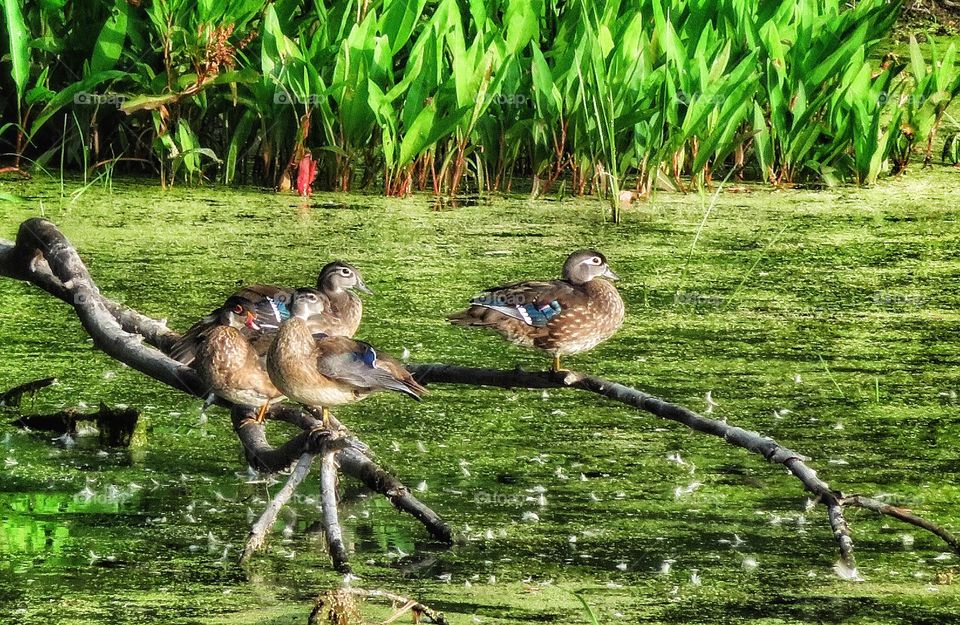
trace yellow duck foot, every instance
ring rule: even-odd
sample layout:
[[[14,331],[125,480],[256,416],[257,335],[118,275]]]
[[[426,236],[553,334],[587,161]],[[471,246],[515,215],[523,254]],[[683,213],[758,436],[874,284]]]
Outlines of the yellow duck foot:
[[[551,372],[556,373],[568,373],[570,370],[561,367],[561,363],[560,356],[554,356],[551,368]]]
[[[306,410],[309,414],[315,418],[320,420],[321,425],[315,426],[314,430],[324,429],[330,431],[334,430],[331,426],[332,420],[332,412],[326,407],[307,407]]]

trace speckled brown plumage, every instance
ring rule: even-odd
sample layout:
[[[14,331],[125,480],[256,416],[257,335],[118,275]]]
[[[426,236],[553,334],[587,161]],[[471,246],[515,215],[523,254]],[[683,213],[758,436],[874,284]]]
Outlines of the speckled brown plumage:
[[[217,326],[208,331],[199,345],[194,366],[202,379],[209,385],[211,392],[233,403],[258,407],[266,403],[273,403],[281,400],[283,396],[270,380],[253,345],[234,327]]]
[[[489,289],[472,301],[469,309],[448,317],[452,324],[467,327],[479,327],[496,331],[509,341],[518,345],[542,350],[555,357],[555,364],[559,365],[558,357],[585,352],[611,337],[621,327],[624,317],[624,304],[615,286],[602,277],[616,278],[601,254],[592,250],[583,250],[570,255],[564,267],[564,280],[520,282]],[[544,311],[552,317],[546,318],[538,311]]]
[[[197,337],[196,354],[193,365],[212,393],[233,403],[261,408],[259,415],[261,419],[267,406],[283,399],[282,393],[272,384],[265,369],[262,354],[258,353],[256,343],[261,331],[256,322],[256,311],[250,301],[239,297],[232,297],[213,314],[216,320]]]
[[[413,379],[400,362],[384,354],[377,352],[368,344],[345,337],[317,336],[312,333],[306,319],[321,311],[327,300],[311,289],[300,289],[295,297],[292,310],[294,316],[282,324],[267,352],[266,367],[271,380],[288,398],[309,407],[327,407],[356,402],[376,391],[389,390],[405,393],[416,400],[426,390]]]

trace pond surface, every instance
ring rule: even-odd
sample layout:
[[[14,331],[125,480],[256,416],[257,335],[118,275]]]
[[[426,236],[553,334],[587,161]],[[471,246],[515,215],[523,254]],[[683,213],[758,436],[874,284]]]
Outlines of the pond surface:
[[[569,250],[596,245],[619,274],[629,317],[614,339],[565,363],[702,411],[712,394],[712,415],[768,435],[804,454],[831,486],[896,502],[959,532],[960,354],[960,191],[956,171],[933,170],[866,190],[782,191],[736,189],[719,197],[665,194],[628,210],[620,227],[604,222],[602,206],[593,200],[535,201],[513,196],[439,212],[427,196],[398,200],[362,195],[316,195],[309,203],[265,191],[215,188],[160,190],[151,183],[117,180],[110,189],[44,181],[0,183],[0,190],[21,195],[23,203],[0,202],[0,237],[12,239],[21,220],[41,213],[54,220],[78,248],[104,293],[183,330],[242,283],[311,284],[323,263],[341,257],[356,264],[373,290],[359,336],[398,356],[407,349],[412,361],[543,369],[548,359],[507,345],[494,336],[451,327],[443,319],[482,287],[517,279],[554,277]],[[590,623],[577,592],[605,623],[944,623],[960,616],[955,557],[933,536],[862,511],[849,511],[863,582],[842,581],[832,570],[838,554],[821,507],[805,511],[806,495],[785,471],[722,442],[584,393],[437,387],[419,405],[399,397],[376,397],[337,412],[392,470],[468,539],[450,550],[433,542],[418,523],[344,479],[342,514],[359,586],[411,595],[447,613],[453,623]],[[329,564],[318,522],[318,478],[309,478],[271,535],[269,547],[244,570],[234,563],[252,520],[281,483],[247,471],[227,414],[216,407],[202,420],[199,402],[145,378],[94,351],[71,310],[32,287],[4,279],[0,281],[0,390],[52,375],[60,382],[23,401],[24,414],[125,403],[142,411],[140,426],[130,449],[102,448],[94,435],[71,441],[12,428],[13,410],[0,423],[0,623],[305,623],[314,596],[341,583]],[[268,429],[278,443],[292,432],[280,423]]]

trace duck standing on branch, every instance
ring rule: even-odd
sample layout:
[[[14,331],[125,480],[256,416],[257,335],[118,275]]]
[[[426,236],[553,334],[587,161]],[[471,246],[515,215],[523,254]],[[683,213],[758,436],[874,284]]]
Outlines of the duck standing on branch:
[[[362,319],[363,308],[362,301],[353,291],[355,289],[368,294],[374,293],[365,284],[358,270],[348,262],[335,261],[323,266],[317,280],[317,288],[328,301],[325,316],[311,321],[313,332],[323,332],[330,335],[353,337]],[[256,284],[242,288],[233,296],[243,298],[256,307],[271,302],[278,314],[286,316],[296,289],[264,284]],[[209,329],[219,324],[219,308],[203,318],[188,330],[171,348],[169,356],[189,366],[194,360],[200,339]],[[264,323],[262,329],[267,336],[277,327]]]
[[[513,344],[542,350],[553,356],[552,371],[561,371],[560,357],[587,351],[609,338],[621,327],[624,317],[624,305],[617,289],[609,280],[617,280],[618,276],[610,269],[603,254],[594,250],[581,250],[570,254],[563,265],[562,280],[520,282],[488,289],[473,299],[469,308],[447,318],[457,326],[486,328],[496,331]]]
[[[310,409],[321,408],[324,427],[329,428],[329,407],[356,402],[377,391],[389,390],[403,393],[417,400],[426,391],[396,359],[376,351],[371,345],[345,337],[313,333],[308,320],[315,316],[324,314],[327,299],[320,291],[312,289],[299,289],[294,296],[290,318],[281,324],[267,352],[266,368],[272,382],[288,398]]]
[[[263,353],[259,353],[256,346],[263,332],[257,320],[262,314],[251,301],[243,297],[231,296],[224,305],[215,312],[216,320],[197,337],[194,366],[202,380],[207,384],[211,393],[235,404],[258,407],[256,421],[262,423],[268,406],[283,399],[283,395],[270,380],[264,366]]]

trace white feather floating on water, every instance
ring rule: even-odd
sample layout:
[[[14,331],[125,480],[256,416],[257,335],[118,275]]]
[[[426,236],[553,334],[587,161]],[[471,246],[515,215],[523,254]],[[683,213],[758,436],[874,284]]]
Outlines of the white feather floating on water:
[[[664,559],[661,563],[659,571],[659,575],[665,576],[670,574],[672,566],[677,560],[671,559]]]
[[[847,565],[847,563],[842,560],[838,560],[833,567],[835,574],[842,579],[849,581],[859,582],[866,581],[859,573],[856,567],[851,567]]]
[[[712,391],[706,391],[705,399],[707,406],[705,410],[705,414],[712,414],[714,407],[718,407],[719,405],[712,397]]]

